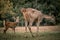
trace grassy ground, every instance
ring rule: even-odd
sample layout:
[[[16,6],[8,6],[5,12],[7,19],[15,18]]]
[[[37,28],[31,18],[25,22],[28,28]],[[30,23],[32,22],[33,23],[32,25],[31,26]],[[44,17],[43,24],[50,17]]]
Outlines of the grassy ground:
[[[36,34],[37,33],[33,33],[34,37],[32,37],[30,33],[29,34],[29,30],[28,33],[25,33],[24,27],[17,27],[16,29],[16,33],[14,34],[13,30],[9,29],[6,34],[3,34],[3,32],[4,28],[0,28],[0,40],[60,40],[60,26],[58,27],[59,26],[52,27],[54,26],[44,26],[42,27],[41,25],[40,29],[40,33],[39,33],[37,37]],[[36,27],[32,27],[32,31],[34,32],[37,30]],[[26,38],[26,36],[27,36],[27,37]]]
[[[40,32],[38,36],[35,35],[37,34],[35,33],[32,34],[36,36],[34,38],[33,36],[32,38],[30,33],[15,33],[17,34],[12,33],[8,33],[6,34],[0,33],[0,40],[60,40],[60,32],[41,32],[41,34]],[[27,37],[24,36],[27,35]]]

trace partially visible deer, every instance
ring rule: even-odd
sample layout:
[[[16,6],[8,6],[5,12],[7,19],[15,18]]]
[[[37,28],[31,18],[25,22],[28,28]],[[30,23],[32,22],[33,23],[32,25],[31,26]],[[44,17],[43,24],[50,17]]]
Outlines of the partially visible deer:
[[[15,34],[15,28],[17,25],[19,21],[18,22],[18,17],[14,18],[16,17],[12,17],[15,19],[15,22],[13,22],[6,20],[5,22],[5,26],[4,33],[6,33],[6,32],[10,27],[14,32]]]

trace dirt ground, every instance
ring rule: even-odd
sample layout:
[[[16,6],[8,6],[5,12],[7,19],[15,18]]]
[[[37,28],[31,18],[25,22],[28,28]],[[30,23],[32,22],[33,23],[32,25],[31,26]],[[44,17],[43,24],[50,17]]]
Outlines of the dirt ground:
[[[39,32],[45,32],[56,31],[60,31],[60,27],[58,26],[40,26],[39,28]],[[21,27],[17,26],[15,29],[15,32],[25,32],[25,27]],[[32,32],[36,32],[37,31],[37,27],[36,26],[32,26],[31,28]],[[2,32],[4,29],[5,28],[0,28],[0,32]],[[7,31],[11,31],[9,32],[13,31],[10,27]],[[28,33],[29,31],[29,29],[27,28]]]

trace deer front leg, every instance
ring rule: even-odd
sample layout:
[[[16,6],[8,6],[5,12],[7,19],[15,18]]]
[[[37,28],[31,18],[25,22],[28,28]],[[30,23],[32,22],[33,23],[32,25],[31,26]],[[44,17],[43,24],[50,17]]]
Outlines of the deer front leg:
[[[31,28],[32,25],[34,20],[31,20],[29,23],[29,24],[28,28],[32,36],[33,37],[34,37],[32,33]]]
[[[25,21],[25,30],[27,33],[27,27],[28,23],[29,22]]]
[[[15,27],[12,27],[12,29],[14,32],[15,35]]]

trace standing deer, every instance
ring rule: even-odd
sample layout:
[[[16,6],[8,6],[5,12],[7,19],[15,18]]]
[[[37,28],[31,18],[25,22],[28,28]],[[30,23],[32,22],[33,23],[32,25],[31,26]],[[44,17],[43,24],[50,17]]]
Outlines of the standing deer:
[[[16,22],[11,22],[6,20],[5,23],[5,27],[4,32],[5,34],[9,27],[10,28],[13,30],[14,30],[14,34],[15,32],[15,28],[17,25],[19,21],[18,22],[18,17],[14,18],[16,17],[13,17],[15,21]]]
[[[25,29],[27,33],[27,26],[29,21],[29,26],[28,27],[31,34],[32,34],[31,29],[30,27],[31,27],[33,23],[37,18],[37,24],[36,22],[37,26],[37,32],[39,32],[39,25],[43,18],[49,19],[51,18],[46,18],[46,15],[42,14],[42,12],[32,8],[23,8],[19,11],[21,11],[21,14],[22,12],[25,20]],[[52,18],[51,15],[50,17]],[[32,35],[32,36],[33,36],[34,35]]]
[[[29,26],[28,27],[30,31],[31,35],[32,34],[31,30],[30,26],[31,27],[33,23],[36,19],[38,20],[37,23],[37,33],[39,29],[39,25],[43,18],[43,16],[41,12],[42,11],[35,10],[37,9],[27,8],[22,8],[21,10],[21,14],[22,12],[25,20],[25,29],[27,33],[27,26],[29,21]],[[32,35],[32,36],[33,36],[34,35]]]

